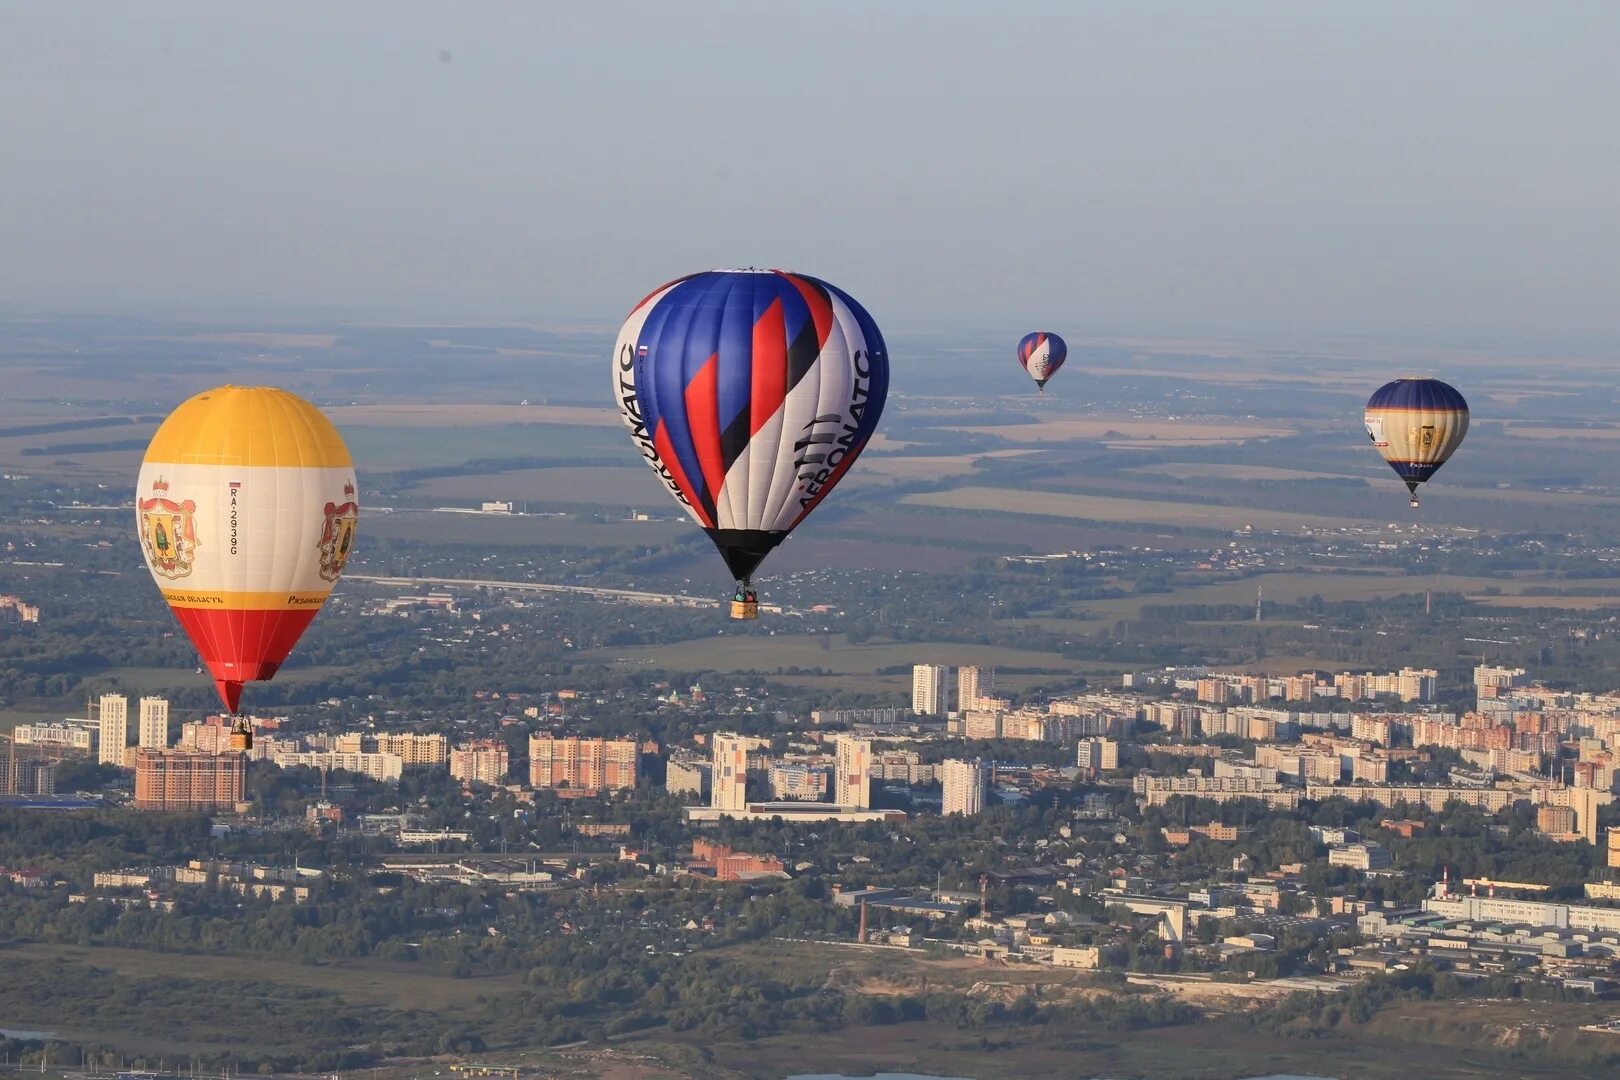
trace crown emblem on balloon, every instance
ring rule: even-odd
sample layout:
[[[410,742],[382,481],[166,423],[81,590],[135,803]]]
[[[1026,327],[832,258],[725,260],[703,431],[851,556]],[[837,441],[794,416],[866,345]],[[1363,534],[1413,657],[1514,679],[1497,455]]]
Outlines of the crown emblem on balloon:
[[[160,478],[153,480],[152,489],[155,493],[167,493],[169,489],[169,483],[160,477]]]
[[[355,486],[353,482],[346,482],[344,485],[343,492],[345,496],[351,498],[355,496],[356,492]]]

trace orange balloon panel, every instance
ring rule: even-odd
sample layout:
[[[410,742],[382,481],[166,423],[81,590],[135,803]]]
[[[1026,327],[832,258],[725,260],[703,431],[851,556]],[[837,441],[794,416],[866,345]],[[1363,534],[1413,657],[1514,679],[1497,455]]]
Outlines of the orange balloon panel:
[[[237,712],[243,682],[272,678],[320,608],[341,573],[352,546],[359,514],[353,462],[335,428],[312,404],[276,388],[226,386],[197,395],[180,405],[157,430],[143,460],[137,487],[137,532],[149,571],[213,677],[228,711]]]

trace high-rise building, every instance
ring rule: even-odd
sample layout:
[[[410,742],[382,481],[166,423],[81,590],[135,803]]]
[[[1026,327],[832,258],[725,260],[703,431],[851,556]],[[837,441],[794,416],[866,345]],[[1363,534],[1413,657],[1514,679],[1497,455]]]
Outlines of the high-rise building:
[[[993,667],[971,666],[962,666],[958,672],[957,710],[964,713],[985,708],[980,699],[991,697],[994,681],[994,671]]]
[[[448,756],[448,740],[444,734],[402,733],[380,733],[374,736],[374,746],[368,748],[377,753],[396,754],[402,757],[406,766],[436,766],[446,763]]]
[[[913,667],[912,711],[919,716],[940,716],[950,711],[950,689],[949,684],[950,668],[942,665],[920,664]]]
[[[169,745],[168,723],[169,719],[169,704],[165,698],[157,697],[142,697],[139,702],[139,723],[138,746],[144,749],[166,749]]]
[[[447,736],[439,734],[348,732],[337,735],[330,748],[339,753],[391,754],[399,756],[407,766],[434,766],[447,764],[449,752]]]
[[[1118,769],[1119,744],[1115,741],[1106,739],[1080,740],[1077,750],[1077,766],[1082,770],[1093,773]]]
[[[745,811],[747,806],[747,780],[749,751],[756,740],[732,734],[717,734],[712,737],[713,745],[713,762],[711,770],[711,806],[716,809],[734,811]]]
[[[1421,669],[1403,668],[1397,674],[1397,694],[1402,702],[1433,701],[1437,695],[1438,672],[1433,669]]]
[[[536,788],[561,788],[591,792],[631,790],[636,786],[640,750],[635,739],[612,740],[574,736],[557,737],[547,733],[534,735],[529,738],[530,784]]]
[[[449,754],[449,770],[451,777],[465,784],[475,783],[493,786],[506,783],[509,765],[509,750],[505,741],[497,739],[483,739],[458,747]]]
[[[125,764],[125,748],[128,742],[128,698],[118,694],[102,694],[98,703],[98,761],[102,764],[109,764],[122,768]]]
[[[216,715],[199,722],[189,722],[181,725],[177,745],[178,749],[193,750],[209,753],[225,753],[231,751],[232,727],[231,719]]]
[[[976,710],[964,713],[962,723],[962,733],[965,738],[972,740],[993,740],[1003,737],[1003,725],[1004,713],[992,710],[985,711]]]
[[[943,787],[942,814],[978,815],[983,810],[987,786],[988,772],[982,761],[947,760],[943,764]]]
[[[1512,689],[1526,686],[1530,680],[1526,669],[1500,667],[1482,664],[1475,667],[1473,674],[1477,700],[1482,701],[1511,696]]]
[[[48,758],[32,758],[24,756],[26,752],[12,746],[8,751],[0,754],[0,795],[49,795],[54,793],[55,762]]]
[[[142,748],[135,754],[135,808],[141,810],[211,810],[232,807],[242,800],[245,760],[242,754],[212,754],[190,751]]]
[[[771,796],[775,801],[824,801],[831,787],[829,771],[825,766],[796,762],[774,762],[769,767],[768,773]]]
[[[692,759],[671,757],[666,766],[666,791],[672,795],[689,795],[700,801],[707,795],[710,787],[711,762]]]
[[[1544,834],[1558,836],[1573,834],[1576,828],[1576,811],[1568,806],[1543,805],[1538,807],[1536,820],[1538,831]]]
[[[870,772],[873,762],[871,740],[859,739],[846,735],[839,735],[836,742],[836,764],[834,802],[840,806],[865,809],[871,806],[870,787]]]
[[[255,741],[254,754],[257,761],[261,743],[271,743],[265,750],[263,758],[281,768],[306,767],[326,772],[339,771],[353,772],[381,782],[397,783],[401,779],[404,763],[400,755],[369,752],[346,752],[326,750],[299,750],[296,745],[276,745],[280,740],[263,739]]]

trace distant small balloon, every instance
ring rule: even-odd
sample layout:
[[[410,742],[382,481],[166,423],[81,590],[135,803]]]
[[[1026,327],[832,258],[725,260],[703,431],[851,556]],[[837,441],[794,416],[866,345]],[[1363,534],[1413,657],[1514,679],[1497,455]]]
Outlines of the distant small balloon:
[[[1039,391],[1043,392],[1047,382],[1064,364],[1067,354],[1066,343],[1056,334],[1045,331],[1035,331],[1024,336],[1019,343],[1017,353],[1019,361],[1026,371],[1036,382]]]
[[[441,50],[438,54],[438,61],[444,64],[448,64],[452,62],[453,58],[452,52],[448,50]]]

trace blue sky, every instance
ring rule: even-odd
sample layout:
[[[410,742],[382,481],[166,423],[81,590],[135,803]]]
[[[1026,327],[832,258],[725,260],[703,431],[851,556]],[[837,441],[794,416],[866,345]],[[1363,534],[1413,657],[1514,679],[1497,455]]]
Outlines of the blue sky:
[[[315,306],[430,321],[467,318],[613,320],[659,281],[714,265],[782,265],[826,276],[858,296],[886,326],[1054,326],[1075,334],[1359,334],[1443,341],[1616,338],[1615,285],[1620,279],[1620,63],[1620,5],[1606,2],[1187,2],[459,3],[58,4],[0,1],[0,302],[9,307],[208,314]]]

